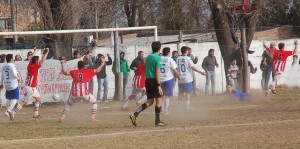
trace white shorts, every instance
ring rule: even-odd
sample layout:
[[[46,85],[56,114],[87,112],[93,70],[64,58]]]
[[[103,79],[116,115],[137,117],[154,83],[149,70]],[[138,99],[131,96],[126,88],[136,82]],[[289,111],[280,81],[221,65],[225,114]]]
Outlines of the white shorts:
[[[40,97],[40,95],[37,89],[36,88],[36,87],[25,86],[24,89],[25,93],[24,94],[24,101],[27,102],[28,102],[28,100],[32,97]]]
[[[96,103],[96,98],[91,94],[84,96],[72,96],[74,95],[69,96],[69,98],[67,102],[71,105],[74,103],[75,103],[82,100],[86,100],[88,102],[92,103]]]
[[[146,90],[144,89],[146,88],[133,88],[132,91],[131,95],[132,94],[133,95],[137,95],[141,93],[142,94],[144,94]]]

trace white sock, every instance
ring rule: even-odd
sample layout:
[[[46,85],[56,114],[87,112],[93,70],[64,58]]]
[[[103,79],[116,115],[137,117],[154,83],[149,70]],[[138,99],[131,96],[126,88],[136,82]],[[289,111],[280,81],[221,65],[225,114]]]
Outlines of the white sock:
[[[190,102],[189,98],[186,102],[186,108],[189,109],[190,109]]]
[[[39,106],[40,106],[39,102],[35,102],[34,105],[34,114],[35,116],[39,115]]]
[[[11,100],[7,100],[6,103],[6,111],[8,111],[10,106]]]
[[[93,103],[92,106],[92,119],[94,119],[97,111],[97,103]]]
[[[12,114],[15,114],[21,110],[22,108],[21,104],[17,103],[17,106],[14,107],[12,112],[14,113]]]
[[[138,104],[141,105],[145,103],[146,101],[147,103],[147,99],[146,95],[141,95],[143,96],[139,99]]]
[[[163,108],[165,113],[168,112],[169,105],[170,99],[167,95],[164,100],[164,104],[163,102],[164,106],[164,108]]]
[[[123,108],[127,108],[128,106],[131,101],[132,100],[126,99],[125,104],[124,102]]]
[[[64,119],[67,113],[69,112],[70,106],[69,104],[65,104],[64,109],[61,116],[61,119]]]
[[[14,107],[15,107],[16,103],[17,103],[17,99],[12,99],[11,101],[10,99],[10,104],[7,108],[7,111],[12,112]]]

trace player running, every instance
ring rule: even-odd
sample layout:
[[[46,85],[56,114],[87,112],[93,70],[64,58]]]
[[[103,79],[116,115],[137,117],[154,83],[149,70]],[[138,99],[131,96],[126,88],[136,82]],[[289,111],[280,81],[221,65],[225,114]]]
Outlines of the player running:
[[[133,82],[132,86],[133,86],[132,92],[131,94],[125,102],[122,108],[122,110],[127,110],[127,108],[130,102],[134,99],[136,100],[136,104],[139,106],[145,102],[143,99],[146,94],[145,85],[145,79],[146,81],[145,74],[145,64],[146,58],[144,57],[142,58],[142,62],[135,70],[135,74],[133,78]],[[141,97],[138,95],[141,94]]]
[[[62,73],[65,75],[71,76],[73,79],[73,85],[71,93],[71,95],[67,101],[64,107],[64,109],[61,116],[58,121],[59,123],[63,123],[66,115],[69,111],[70,107],[72,104],[81,100],[85,100],[88,102],[92,103],[92,117],[91,122],[95,122],[98,121],[95,117],[97,110],[97,101],[95,97],[90,93],[89,87],[89,83],[90,79],[94,77],[97,73],[99,73],[105,64],[105,62],[104,58],[101,58],[101,65],[100,65],[95,69],[84,69],[85,65],[83,61],[82,60],[78,61],[78,69],[69,71],[65,70],[64,66],[65,60],[61,60],[61,65]]]
[[[163,92],[164,98],[163,102],[162,111],[161,113],[168,114],[168,110],[170,101],[170,97],[174,96],[173,95],[173,85],[174,73],[177,79],[178,78],[180,80],[179,74],[177,69],[177,65],[175,61],[170,56],[170,49],[169,47],[165,47],[163,50],[163,54],[161,58],[162,60],[162,68],[160,69],[161,75],[160,77],[161,81],[161,85]]]
[[[205,72],[201,71],[197,68],[195,67],[193,62],[190,57],[187,56],[188,52],[187,52],[190,47],[184,46],[181,49],[181,51],[182,55],[177,58],[176,62],[178,66],[179,73],[181,80],[178,81],[179,93],[178,97],[179,101],[179,105],[181,105],[181,102],[183,98],[184,93],[185,94],[186,104],[187,109],[191,108],[190,107],[190,93],[192,93],[193,89],[192,83],[193,81],[193,71],[195,71],[202,74],[203,75],[205,75]]]
[[[161,43],[158,41],[156,41],[151,44],[153,54],[148,55],[148,56],[146,60],[146,67],[145,71],[146,75],[146,82],[145,82],[147,98],[147,102],[138,107],[137,111],[133,114],[129,116],[134,126],[137,126],[137,118],[140,113],[144,110],[151,106],[154,102],[155,99],[155,126],[165,126],[165,125],[160,119],[160,115],[162,103],[162,98],[163,92],[161,87],[160,78],[161,72],[160,74],[160,69],[162,66],[162,61],[159,55],[161,48]]]
[[[29,56],[30,61],[27,67],[28,74],[27,75],[25,87],[24,99],[14,108],[13,112],[14,114],[20,110],[21,110],[23,106],[27,105],[29,99],[32,97],[35,99],[34,106],[34,113],[33,118],[41,118],[40,114],[39,113],[39,108],[41,100],[41,97],[37,89],[38,79],[39,74],[39,70],[46,59],[48,55],[49,51],[49,48],[46,48],[44,52],[44,54],[41,60],[39,60],[39,56],[34,56],[34,54],[36,51],[36,49],[34,49],[34,53],[33,54]]]
[[[272,82],[269,86],[269,88],[266,93],[267,96],[271,90],[273,94],[276,94],[276,86],[279,79],[281,75],[284,71],[286,63],[286,61],[287,57],[288,57],[296,53],[297,53],[297,51],[298,41],[295,41],[294,44],[294,50],[292,51],[288,51],[284,50],[285,43],[280,43],[278,44],[279,50],[275,49],[277,48],[268,47],[266,42],[264,40],[264,47],[265,47],[267,51],[273,55],[272,64],[272,69],[274,73],[274,78]]]
[[[2,89],[4,84],[4,86],[6,90],[5,96],[7,100],[6,105],[6,110],[5,115],[10,117],[11,122],[12,121],[14,117],[14,115],[12,111],[14,107],[19,99],[19,89],[18,84],[19,78],[18,73],[14,64],[13,56],[12,54],[8,54],[7,56],[6,54],[6,62],[3,66],[2,68],[2,72],[0,84],[0,89]]]

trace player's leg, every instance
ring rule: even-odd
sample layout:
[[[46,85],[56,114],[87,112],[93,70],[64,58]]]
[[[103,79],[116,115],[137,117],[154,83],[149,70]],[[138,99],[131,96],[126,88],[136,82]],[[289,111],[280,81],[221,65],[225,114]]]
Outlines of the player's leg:
[[[92,107],[91,114],[92,112],[91,122],[95,122],[99,120],[96,119],[97,108],[97,104],[96,99],[92,94],[88,94],[90,95],[84,97],[84,99],[88,101],[90,103],[92,103]]]
[[[12,114],[15,114],[20,111],[23,107],[24,106],[26,106],[30,98],[33,96],[34,92],[32,87],[26,86],[24,88],[24,92],[25,92],[22,100],[19,101],[19,103],[17,103],[15,107],[14,107],[12,112],[14,113]]]
[[[39,111],[39,109],[41,101],[41,97],[39,93],[36,88],[33,88],[33,96],[35,100],[34,105],[34,113],[33,118],[41,118]]]
[[[126,110],[128,106],[132,99],[133,100],[136,96],[136,92],[135,94],[136,90],[135,92],[136,88],[133,88],[132,91],[131,95],[126,99],[122,107],[123,110]]]
[[[184,83],[178,83],[178,108],[180,109],[181,108],[183,103],[184,93],[185,92],[184,89]]]
[[[186,95],[186,108],[189,109],[190,109],[190,102],[191,104],[190,97],[191,92],[192,94],[193,89],[192,82],[188,82],[190,83],[185,83],[185,87],[184,85],[185,89]]]
[[[8,114],[9,114],[10,120],[13,120],[14,116],[13,112],[12,112],[14,107],[15,107],[16,104],[19,99],[19,88],[17,87],[16,89],[8,91],[6,91],[6,98],[8,99],[7,101],[8,103],[6,104],[7,108],[6,106],[7,110]]]
[[[159,97],[154,100],[156,101],[155,108],[155,126],[164,126],[165,125],[160,119],[160,114],[163,101],[162,97]]]
[[[70,95],[68,100],[66,102],[64,106],[63,112],[62,112],[61,116],[58,121],[59,123],[63,123],[67,113],[68,113],[72,104],[80,100],[78,98],[77,100],[74,96]]]
[[[165,94],[163,101],[163,109],[162,111],[166,114],[168,114],[168,110],[170,101],[170,97],[174,96],[173,95],[173,80],[168,80],[170,81],[167,81],[161,84],[165,84],[163,85],[162,85],[164,96]]]

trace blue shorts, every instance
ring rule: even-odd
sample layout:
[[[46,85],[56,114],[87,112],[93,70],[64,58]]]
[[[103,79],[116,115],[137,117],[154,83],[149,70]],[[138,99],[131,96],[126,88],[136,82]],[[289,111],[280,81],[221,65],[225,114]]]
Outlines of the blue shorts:
[[[10,100],[14,99],[19,100],[19,87],[15,88],[17,89],[11,90],[6,90],[6,94],[4,95],[6,95],[6,99],[9,100]]]
[[[166,81],[161,84],[161,87],[163,91],[163,95],[165,96],[169,96],[169,97],[173,96],[173,79]]]
[[[190,83],[179,83],[178,85],[179,89],[179,93],[191,93],[193,91],[193,87],[192,82],[188,82]]]

